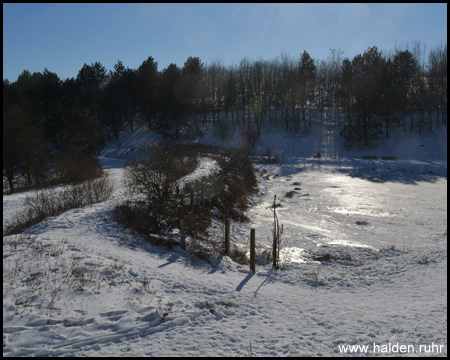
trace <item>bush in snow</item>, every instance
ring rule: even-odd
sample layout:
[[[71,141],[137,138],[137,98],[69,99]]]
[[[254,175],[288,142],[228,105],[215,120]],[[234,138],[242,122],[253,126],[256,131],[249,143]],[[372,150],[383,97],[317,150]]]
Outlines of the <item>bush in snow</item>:
[[[130,227],[142,233],[145,228],[158,233],[161,229],[165,228],[169,229],[179,224],[178,204],[180,200],[176,195],[176,190],[179,185],[179,180],[184,176],[192,172],[197,166],[197,158],[196,153],[187,147],[177,145],[169,141],[151,143],[148,147],[139,149],[138,154],[129,160],[128,166],[126,168],[126,181],[129,188],[136,193],[142,193],[145,197],[145,203],[135,207],[135,210],[122,208],[116,210],[116,219],[126,226],[133,225]],[[150,223],[143,227],[142,220],[137,223],[126,220],[130,211],[136,211],[148,219],[146,220]]]
[[[170,199],[174,195],[179,179],[193,171],[197,165],[197,159],[188,152],[186,152],[186,148],[182,148],[169,141],[151,143],[147,148],[140,149],[137,155],[131,159],[126,169],[127,182],[130,187],[143,193],[146,197],[149,203],[156,201],[160,203]]]
[[[113,185],[107,174],[99,178],[90,180],[80,183],[75,183],[65,186],[60,189],[39,189],[35,191],[33,195],[25,197],[25,203],[29,208],[20,214],[3,228],[3,236],[21,233],[31,226],[40,222],[46,218],[67,210],[106,201],[112,195],[113,189]]]
[[[208,260],[222,252],[223,244],[210,236],[208,229],[212,218],[218,217],[223,221],[228,218],[237,221],[248,220],[244,212],[248,205],[248,195],[257,189],[257,181],[247,147],[222,150],[205,146],[182,146],[167,141],[155,143],[140,151],[129,163],[126,169],[126,182],[133,195],[126,203],[115,207],[111,214],[115,221],[147,237],[153,245],[167,245],[163,238],[174,240],[166,234],[173,229],[180,229],[180,220],[184,220],[184,233],[190,237],[189,252],[199,258]],[[186,177],[196,170],[199,156],[205,157],[205,154],[220,165],[221,170],[199,178]],[[235,250],[235,257],[239,263],[247,261],[246,256]]]

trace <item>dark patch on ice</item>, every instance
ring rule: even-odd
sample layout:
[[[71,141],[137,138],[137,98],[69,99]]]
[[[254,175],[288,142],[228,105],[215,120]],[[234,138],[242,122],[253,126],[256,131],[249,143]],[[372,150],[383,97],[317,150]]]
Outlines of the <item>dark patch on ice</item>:
[[[361,221],[359,220],[354,223],[357,225],[368,225],[368,222],[366,221]]]

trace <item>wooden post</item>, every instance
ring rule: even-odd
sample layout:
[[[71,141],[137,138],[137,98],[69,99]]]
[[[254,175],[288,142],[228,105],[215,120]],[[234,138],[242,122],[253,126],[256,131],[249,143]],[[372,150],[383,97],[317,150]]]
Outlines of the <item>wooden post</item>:
[[[190,212],[189,210],[188,217],[188,228],[190,232],[190,234],[193,234],[194,221],[193,220],[193,210],[191,210]]]
[[[279,249],[277,249],[278,240],[277,235],[276,206],[276,195],[274,195],[273,211],[274,215],[274,227],[272,231],[273,233],[273,253],[272,251],[273,257],[273,268],[278,269],[278,261],[279,261],[278,257],[278,253]]]
[[[184,219],[184,208],[182,203],[179,207],[179,216],[180,220],[183,219]]]
[[[185,235],[185,223],[184,219],[180,219],[180,240],[181,248],[184,250],[186,250]]]
[[[256,273],[255,266],[256,255],[255,246],[255,229],[252,228],[251,230],[250,241],[250,268],[253,272],[254,274]]]
[[[229,256],[230,250],[230,234],[229,221],[227,218],[225,221],[225,255]]]

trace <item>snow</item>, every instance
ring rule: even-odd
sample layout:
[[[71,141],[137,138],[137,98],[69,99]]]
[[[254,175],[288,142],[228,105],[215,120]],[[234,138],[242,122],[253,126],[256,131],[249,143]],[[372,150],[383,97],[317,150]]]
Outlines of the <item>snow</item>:
[[[219,172],[220,168],[216,160],[210,158],[204,157],[199,157],[198,162],[199,162],[197,168],[192,173],[185,176],[178,180],[182,188],[183,184],[195,181],[196,179],[200,179],[214,173]]]
[[[115,183],[115,193],[107,202],[64,212],[30,228],[21,236],[16,235],[3,238],[3,355],[11,356],[342,356],[343,346],[355,346],[353,356],[397,355],[405,344],[409,356],[447,356],[447,132],[418,134],[405,133],[401,142],[395,136],[364,149],[345,147],[334,125],[316,123],[310,134],[287,133],[278,129],[265,129],[252,151],[265,156],[268,147],[280,161],[274,164],[256,163],[260,191],[252,197],[248,223],[231,223],[231,241],[248,251],[250,228],[256,228],[257,253],[268,247],[274,215],[270,209],[276,194],[278,218],[284,229],[282,237],[285,247],[281,270],[274,270],[259,257],[255,273],[223,256],[209,263],[196,260],[177,246],[172,250],[152,246],[139,236],[121,228],[110,219],[108,212],[127,195],[123,179],[123,165],[127,153],[157,137],[140,127],[109,144],[100,156],[101,163]],[[3,196],[3,215],[4,223],[25,207],[23,194]],[[217,163],[205,156],[189,179],[201,177],[217,170]],[[233,133],[228,142],[209,131],[198,141],[214,145],[240,144],[239,138]],[[210,233],[219,241],[223,239],[224,225],[214,220]],[[397,161],[363,160],[362,155],[397,156]]]

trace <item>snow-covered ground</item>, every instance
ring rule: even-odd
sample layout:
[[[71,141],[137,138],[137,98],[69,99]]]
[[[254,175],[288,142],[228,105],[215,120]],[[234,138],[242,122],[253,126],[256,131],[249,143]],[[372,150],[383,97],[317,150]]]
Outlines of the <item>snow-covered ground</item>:
[[[8,356],[304,356],[380,355],[447,356],[447,134],[406,134],[401,143],[394,137],[362,150],[345,148],[334,125],[316,123],[311,134],[286,133],[276,129],[264,131],[252,151],[264,155],[268,150],[280,160],[277,164],[256,164],[260,192],[252,197],[248,223],[231,223],[231,240],[248,251],[250,229],[255,227],[258,252],[269,247],[273,217],[270,207],[276,194],[278,218],[284,229],[283,237],[285,249],[281,270],[274,270],[260,257],[254,274],[245,266],[234,263],[227,257],[221,257],[209,264],[195,260],[177,246],[174,250],[153,247],[135,234],[122,229],[109,218],[108,211],[124,198],[123,167],[125,154],[155,137],[140,127],[108,145],[99,159],[115,183],[115,191],[110,201],[83,208],[70,210],[34,226],[21,235],[3,238],[3,355]],[[24,193],[3,197],[3,220],[8,220],[23,207]],[[229,139],[218,139],[211,130],[199,141],[216,145],[239,144],[240,137],[232,133]],[[191,178],[216,170],[217,164],[204,157]],[[215,220],[210,233],[219,240],[223,238],[223,224]],[[398,161],[361,159],[363,155],[396,156]]]

